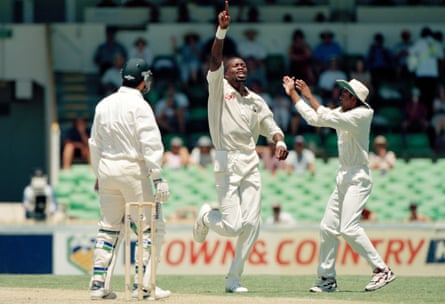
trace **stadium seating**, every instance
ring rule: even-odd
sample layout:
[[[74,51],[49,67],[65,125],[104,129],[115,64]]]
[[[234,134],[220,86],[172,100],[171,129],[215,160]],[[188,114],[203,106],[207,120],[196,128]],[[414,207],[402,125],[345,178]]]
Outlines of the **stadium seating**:
[[[367,207],[378,215],[378,222],[401,222],[409,215],[408,206],[411,201],[416,201],[419,205],[420,211],[437,221],[445,221],[445,170],[445,159],[439,159],[435,163],[426,158],[419,158],[408,161],[398,160],[394,169],[383,175],[377,171],[373,172],[374,187]],[[335,184],[335,176],[338,165],[337,159],[331,158],[326,162],[316,159],[316,176],[289,176],[284,171],[273,175],[268,171],[261,171],[263,184],[262,199],[262,216],[263,220],[270,216],[273,204],[279,203],[301,223],[314,223],[319,222],[323,214],[326,203]],[[177,170],[164,170],[164,177],[168,180],[171,190],[171,196],[164,208],[164,213],[166,218],[173,214],[178,207],[193,206],[198,209],[203,203],[213,203],[217,201],[212,168],[204,170],[194,167]],[[59,203],[66,205],[67,213],[70,218],[89,219],[99,219],[98,197],[93,188],[95,178],[88,165],[74,165],[70,171],[61,171],[58,183],[55,187]]]

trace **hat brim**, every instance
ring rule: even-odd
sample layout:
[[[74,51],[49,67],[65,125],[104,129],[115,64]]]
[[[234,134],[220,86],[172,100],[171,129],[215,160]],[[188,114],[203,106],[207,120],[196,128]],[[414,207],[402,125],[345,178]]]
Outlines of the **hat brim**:
[[[347,90],[354,96],[359,100],[366,106],[369,108],[371,108],[369,104],[365,101],[360,99],[360,98],[353,89],[347,81],[343,80],[336,80],[339,86]]]

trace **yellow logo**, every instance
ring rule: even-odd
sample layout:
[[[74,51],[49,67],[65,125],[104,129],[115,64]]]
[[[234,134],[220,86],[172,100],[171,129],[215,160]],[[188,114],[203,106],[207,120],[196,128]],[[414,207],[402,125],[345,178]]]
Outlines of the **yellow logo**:
[[[68,248],[67,253],[68,251],[68,259],[69,263],[85,273],[89,273],[93,266],[93,259],[95,243],[95,239],[85,235],[86,236],[75,236],[68,238],[67,244]]]

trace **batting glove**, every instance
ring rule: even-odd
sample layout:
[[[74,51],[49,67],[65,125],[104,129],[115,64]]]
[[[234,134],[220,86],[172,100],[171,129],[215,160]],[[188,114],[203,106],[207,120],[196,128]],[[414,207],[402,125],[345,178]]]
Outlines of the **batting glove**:
[[[167,182],[167,181],[160,179],[156,180],[154,180],[154,184],[156,189],[155,200],[159,202],[164,202],[168,200],[170,194],[169,190],[169,186]]]
[[[161,176],[161,170],[159,169],[151,169],[149,174],[154,184],[156,192],[155,196],[155,200],[158,202],[164,202],[168,199],[170,194],[169,190],[169,186],[167,182],[168,181],[163,180]]]

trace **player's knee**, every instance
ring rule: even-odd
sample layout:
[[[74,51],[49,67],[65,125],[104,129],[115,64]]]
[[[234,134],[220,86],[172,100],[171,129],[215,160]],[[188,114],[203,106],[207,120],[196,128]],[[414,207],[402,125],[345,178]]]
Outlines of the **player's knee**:
[[[338,236],[339,234],[339,232],[334,230],[328,225],[323,222],[320,225],[320,233],[323,235],[334,236],[332,235]]]
[[[359,235],[362,229],[359,227],[344,227],[340,232],[341,236],[346,240],[356,238],[357,235]]]
[[[225,226],[227,234],[232,235],[230,236],[235,236],[239,235],[242,231],[243,230],[243,226],[242,224],[238,222],[234,223],[228,223],[226,222]]]

